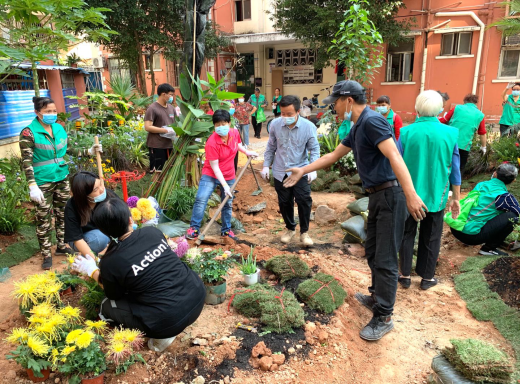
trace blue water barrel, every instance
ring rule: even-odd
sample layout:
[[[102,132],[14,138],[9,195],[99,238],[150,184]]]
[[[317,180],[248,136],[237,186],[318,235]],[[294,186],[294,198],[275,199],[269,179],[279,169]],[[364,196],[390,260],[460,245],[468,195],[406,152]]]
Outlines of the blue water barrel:
[[[65,109],[67,113],[71,113],[71,118],[70,116],[69,120],[76,120],[80,118],[80,115],[79,108],[77,107],[72,108],[71,105],[78,104],[78,100],[76,99],[67,98],[66,96],[77,96],[77,92],[75,88],[68,88],[62,90],[64,99],[65,107]]]
[[[22,129],[28,126],[36,116],[34,112],[34,106],[32,99],[35,95],[34,90],[21,91],[15,90],[17,91],[0,91],[0,139],[4,139],[14,137],[19,135]],[[40,96],[45,97],[50,97],[50,90],[40,90]]]

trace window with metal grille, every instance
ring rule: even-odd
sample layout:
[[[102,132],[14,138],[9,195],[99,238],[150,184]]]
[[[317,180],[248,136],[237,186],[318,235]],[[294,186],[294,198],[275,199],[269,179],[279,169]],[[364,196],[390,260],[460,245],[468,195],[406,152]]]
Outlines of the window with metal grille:
[[[387,69],[386,82],[405,82],[412,81],[414,58],[414,39],[407,39],[407,40],[396,45],[389,45],[387,57]]]
[[[75,74],[71,72],[67,72],[61,71],[60,75],[62,84],[62,89],[66,89],[75,88],[74,75]]]
[[[284,67],[283,84],[306,84],[323,83],[323,73],[322,69],[315,69],[314,66],[316,55],[316,51],[312,49],[303,48],[278,50],[276,52],[276,67]]]
[[[520,34],[511,36],[504,37],[502,41],[498,78],[510,78],[519,79],[520,75]]]
[[[453,56],[470,55],[472,46],[472,32],[459,32],[457,33],[445,33],[442,35],[441,52],[441,56]]]

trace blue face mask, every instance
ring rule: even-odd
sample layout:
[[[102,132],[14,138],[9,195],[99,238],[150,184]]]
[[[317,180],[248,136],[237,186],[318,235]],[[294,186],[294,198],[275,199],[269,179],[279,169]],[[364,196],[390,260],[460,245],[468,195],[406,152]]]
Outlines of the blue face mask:
[[[99,195],[93,198],[93,200],[95,203],[99,203],[105,200],[106,198],[106,189],[105,189],[102,194]]]
[[[520,90],[513,90],[512,92],[512,96],[519,96],[520,94]]]
[[[376,108],[375,106],[375,111],[383,115],[384,113],[385,115],[388,111],[388,107],[386,106],[377,106]]]
[[[170,96],[168,100],[168,103],[171,104],[172,103],[174,99],[173,96]]]
[[[348,112],[350,113],[346,112],[344,114],[344,121],[348,121],[349,122],[351,121],[352,111]]]
[[[230,108],[229,113],[230,115],[234,115],[235,111],[235,108]]]
[[[287,126],[294,124],[296,122],[297,118],[298,117],[295,116],[291,117],[286,117],[282,118],[284,119],[284,124]]]
[[[57,114],[43,114],[42,117],[42,122],[45,124],[52,124],[56,123],[57,119]]]
[[[230,128],[229,124],[224,126],[221,126],[215,127],[215,132],[220,136],[224,136],[228,135]]]

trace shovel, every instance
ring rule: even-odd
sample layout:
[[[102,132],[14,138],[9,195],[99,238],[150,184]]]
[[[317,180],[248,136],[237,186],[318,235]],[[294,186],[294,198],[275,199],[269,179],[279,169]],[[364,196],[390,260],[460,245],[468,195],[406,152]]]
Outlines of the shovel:
[[[205,235],[215,221],[218,216],[229,199],[229,195],[226,195],[222,202],[219,206],[207,225],[205,227],[203,231],[199,234],[198,238],[195,243],[199,246],[205,239]],[[247,163],[241,170],[237,178],[234,183],[229,189],[233,192],[241,179],[247,168],[251,163],[252,158],[249,157]],[[214,241],[211,242],[214,243]]]
[[[251,195],[251,196],[255,196],[260,195],[263,191],[259,183],[254,169],[253,170],[253,166],[250,162],[250,167],[255,179],[258,189],[254,191]],[[241,142],[244,143],[244,142],[241,131],[239,130],[238,129],[241,138]]]
[[[96,153],[97,163],[99,177],[103,182],[104,180],[102,164],[101,156],[99,151],[97,149]],[[99,140],[98,136],[95,136],[94,139],[94,143],[97,145],[99,145]]]

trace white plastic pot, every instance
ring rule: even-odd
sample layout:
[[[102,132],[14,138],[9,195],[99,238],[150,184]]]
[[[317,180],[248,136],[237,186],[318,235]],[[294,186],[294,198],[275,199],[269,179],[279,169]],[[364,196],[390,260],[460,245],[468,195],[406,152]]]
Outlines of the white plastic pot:
[[[244,278],[244,282],[246,286],[250,286],[255,284],[258,283],[259,278],[259,274],[260,270],[258,268],[256,272],[257,273],[246,275],[247,274],[243,274]]]

